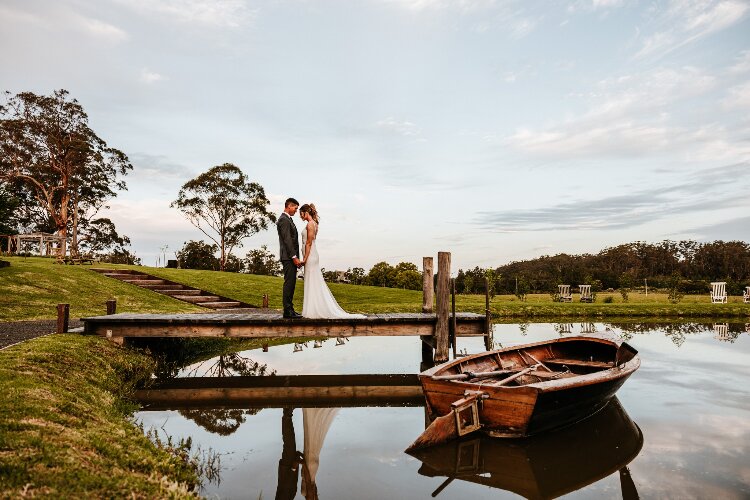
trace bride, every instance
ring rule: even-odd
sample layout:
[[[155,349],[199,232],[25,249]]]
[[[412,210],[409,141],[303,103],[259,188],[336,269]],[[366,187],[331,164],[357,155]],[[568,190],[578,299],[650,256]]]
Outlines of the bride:
[[[300,209],[300,218],[308,223],[302,235],[304,250],[304,257],[302,261],[304,268],[304,290],[302,316],[306,318],[340,318],[344,319],[355,318],[364,318],[364,315],[347,313],[337,303],[324,280],[319,262],[319,258],[315,242],[318,232],[318,225],[319,219],[317,211],[313,204],[304,204]]]

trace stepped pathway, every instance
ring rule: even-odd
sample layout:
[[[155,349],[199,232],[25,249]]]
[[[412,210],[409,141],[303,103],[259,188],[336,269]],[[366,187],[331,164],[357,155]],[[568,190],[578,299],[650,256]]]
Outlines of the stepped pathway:
[[[217,310],[247,308],[254,308],[255,306],[207,292],[200,289],[167,280],[134,270],[124,269],[92,268],[91,270],[112,278],[163,294],[168,295],[176,299],[210,309]]]

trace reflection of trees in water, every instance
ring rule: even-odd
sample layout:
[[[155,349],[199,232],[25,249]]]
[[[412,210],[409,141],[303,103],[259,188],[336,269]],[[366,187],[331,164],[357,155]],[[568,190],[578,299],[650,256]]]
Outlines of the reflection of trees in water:
[[[195,423],[209,432],[223,436],[227,436],[233,434],[246,420],[246,416],[257,414],[262,408],[254,408],[252,409],[194,409],[180,410],[179,413],[186,418],[195,422]]]
[[[157,362],[155,373],[157,379],[162,380],[177,377],[180,371],[185,367],[200,361],[213,358],[235,348],[239,342],[233,339],[205,338],[165,338],[143,339],[132,339],[134,346],[146,350]]]
[[[612,323],[608,325],[620,330],[622,339],[628,341],[636,334],[656,332],[664,333],[676,346],[680,347],[685,341],[689,335],[712,332],[718,340],[734,342],[744,330],[746,332],[746,325],[739,323],[725,323],[720,335],[717,330],[716,324],[688,323],[655,324],[653,323]]]
[[[202,362],[188,372],[187,376],[194,376],[198,375],[205,364],[213,360],[213,362],[201,376],[212,377],[253,376],[262,376],[275,375],[275,370],[269,370],[266,364],[261,364],[252,360],[248,357],[243,356],[239,353],[232,353],[221,355],[206,362]]]
[[[220,378],[238,376],[275,376],[276,370],[269,370],[267,364],[261,364],[238,353],[231,353],[216,357],[211,360],[199,364],[189,372],[188,376],[200,376]],[[183,416],[191,420],[208,431],[223,436],[231,435],[245,422],[247,416],[257,414],[262,408],[244,409],[191,409],[178,411]],[[203,366],[209,362],[211,363],[205,371],[202,370]]]

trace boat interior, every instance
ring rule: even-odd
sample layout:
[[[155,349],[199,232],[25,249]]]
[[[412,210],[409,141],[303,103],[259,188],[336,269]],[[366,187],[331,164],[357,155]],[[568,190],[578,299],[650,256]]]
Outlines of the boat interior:
[[[636,351],[626,344],[622,344],[629,353],[624,354],[614,344],[581,340],[570,340],[548,343],[500,352],[490,352],[485,355],[466,358],[446,367],[444,371],[436,373],[432,378],[438,380],[451,380],[495,386],[522,386],[555,379],[575,377],[609,369],[634,357]]]

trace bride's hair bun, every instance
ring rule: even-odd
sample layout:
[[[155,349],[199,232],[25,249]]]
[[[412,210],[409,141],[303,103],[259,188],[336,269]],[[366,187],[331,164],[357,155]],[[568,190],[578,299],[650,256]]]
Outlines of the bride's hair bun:
[[[319,223],[319,216],[316,208],[314,204],[310,203],[311,204],[305,204],[300,207],[300,212],[307,213],[311,216],[316,223]]]

